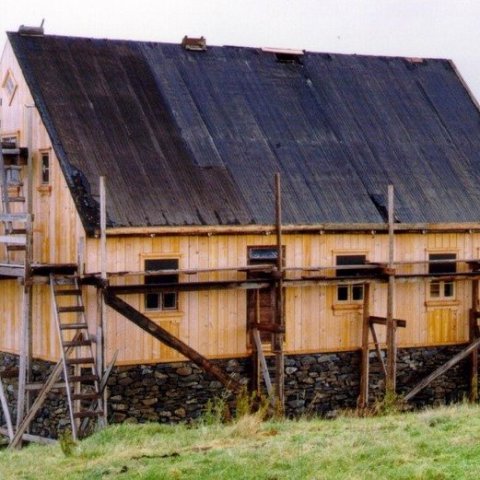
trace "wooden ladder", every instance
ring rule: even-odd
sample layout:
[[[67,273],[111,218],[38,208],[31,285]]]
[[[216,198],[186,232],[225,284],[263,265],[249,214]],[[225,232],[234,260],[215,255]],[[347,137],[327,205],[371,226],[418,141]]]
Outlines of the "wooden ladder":
[[[103,424],[102,398],[99,379],[92,342],[89,336],[79,279],[77,275],[60,275],[50,274],[50,281],[53,310],[60,342],[64,376],[73,440],[86,436],[88,426],[91,420]]]
[[[25,213],[25,207],[22,208],[22,212],[12,213],[12,204],[19,203],[25,205],[26,200],[23,191],[23,182],[20,177],[22,166],[13,164],[5,165],[4,153],[15,154],[19,153],[20,149],[14,148],[5,148],[1,144],[0,153],[0,177],[2,193],[2,213],[11,220],[5,222],[4,235],[1,242],[5,244],[7,260],[10,264],[10,252],[25,252],[27,248],[27,229],[25,225],[19,226],[12,220],[17,216]],[[16,192],[12,194],[12,190],[16,190]]]

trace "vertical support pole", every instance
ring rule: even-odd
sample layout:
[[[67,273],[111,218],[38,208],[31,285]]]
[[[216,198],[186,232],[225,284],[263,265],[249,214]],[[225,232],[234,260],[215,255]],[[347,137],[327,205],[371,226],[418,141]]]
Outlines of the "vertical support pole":
[[[101,273],[102,280],[107,281],[107,253],[106,230],[106,192],[105,177],[101,175],[99,179],[100,201],[100,228],[101,232],[100,241],[100,251]],[[106,312],[106,308],[101,290],[97,290],[99,307],[97,329],[97,369],[99,376],[102,376],[106,362],[105,336],[106,332],[105,324]],[[107,416],[107,390],[105,387],[103,398],[103,408],[105,419]]]
[[[364,286],[364,300],[363,311],[362,334],[361,366],[360,394],[357,403],[359,408],[365,408],[368,406],[369,388],[369,319],[370,315],[369,310],[370,288],[370,283],[366,283]]]
[[[8,433],[9,439],[11,441],[13,440],[14,434],[9,408],[2,380],[0,376],[0,402],[3,411]]]
[[[472,280],[472,305],[470,317],[469,339],[471,343],[477,339],[478,333],[478,322],[477,317],[479,294],[478,288],[479,286],[479,280]],[[472,403],[478,402],[478,349],[474,349],[471,355],[470,388],[470,394],[469,398]]]
[[[250,326],[249,330],[252,347],[252,380],[251,387],[252,391],[259,393],[260,391],[261,366],[260,363],[260,353],[258,350],[258,346],[255,340],[253,329]],[[251,318],[248,318],[249,325],[260,322],[260,292],[258,289],[250,292],[249,291],[250,295],[254,295],[255,309],[249,309],[249,313]]]
[[[25,226],[26,232],[26,243],[24,267],[23,293],[22,308],[22,315],[20,339],[20,351],[16,425],[19,426],[23,419],[25,412],[25,407],[30,408],[30,392],[26,392],[26,385],[30,382],[32,362],[32,313],[33,297],[31,277],[31,265],[33,258],[33,189],[32,134],[32,118],[34,106],[26,106],[24,108],[25,116],[25,120],[26,140],[28,151],[26,182],[27,187],[26,204],[26,210],[28,214],[28,218]]]
[[[388,232],[389,236],[388,275],[387,306],[387,326],[387,368],[386,393],[396,393],[396,359],[397,355],[396,338],[396,324],[394,320],[394,306],[395,284],[394,257],[394,190],[393,185],[388,185]]]
[[[275,177],[276,230],[277,244],[277,269],[275,317],[275,324],[283,328],[285,324],[283,306],[283,261],[282,238],[282,222],[281,199],[281,189],[280,174],[276,172]],[[284,408],[284,360],[283,345],[284,335],[281,333],[275,333],[273,336],[273,342],[275,357],[275,373],[276,371],[275,383],[276,395],[278,399],[278,407],[282,412]]]

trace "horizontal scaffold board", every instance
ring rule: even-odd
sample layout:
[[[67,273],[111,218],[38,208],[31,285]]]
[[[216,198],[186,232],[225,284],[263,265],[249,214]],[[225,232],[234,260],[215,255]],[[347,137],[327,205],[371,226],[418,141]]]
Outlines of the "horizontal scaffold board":
[[[6,264],[0,264],[0,277],[4,277],[4,279],[13,278],[24,277],[24,274],[25,270],[24,265]]]
[[[27,222],[29,219],[30,215],[26,213],[11,213],[9,214],[5,213],[0,213],[0,222]]]
[[[4,243],[14,245],[26,245],[26,236],[24,235],[0,235],[0,243]]]

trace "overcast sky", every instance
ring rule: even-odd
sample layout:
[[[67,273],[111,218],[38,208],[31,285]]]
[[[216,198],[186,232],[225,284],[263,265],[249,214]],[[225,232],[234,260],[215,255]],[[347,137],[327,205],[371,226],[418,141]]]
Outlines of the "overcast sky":
[[[209,44],[263,47],[282,47],[306,49],[310,51],[452,58],[476,96],[480,100],[480,0],[232,0],[78,0],[16,0],[7,4],[6,0],[0,0],[0,44],[5,42],[4,31],[17,30],[20,24],[37,25],[45,18],[45,33],[108,38],[139,39],[153,41],[179,42],[184,35],[205,36]]]

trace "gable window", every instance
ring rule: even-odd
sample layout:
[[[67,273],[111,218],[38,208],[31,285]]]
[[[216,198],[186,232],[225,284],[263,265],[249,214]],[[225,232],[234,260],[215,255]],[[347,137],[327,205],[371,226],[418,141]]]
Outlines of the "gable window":
[[[446,275],[456,273],[456,263],[453,261],[456,260],[456,254],[450,253],[440,253],[438,254],[429,254],[429,274],[448,274]],[[455,296],[455,283],[450,280],[431,280],[429,287],[429,296],[433,299],[442,299],[446,298],[450,299]]]
[[[173,287],[172,289],[157,293],[149,293],[145,294],[145,310],[162,311],[178,310],[178,293]],[[178,259],[147,259],[145,262],[145,271],[178,270]],[[150,285],[161,285],[178,283],[179,275],[175,273],[174,274],[156,275],[145,275],[145,284]]]
[[[5,91],[7,100],[7,102],[9,105],[12,101],[17,88],[17,84],[15,80],[11,71],[8,71],[3,81],[2,86]]]
[[[41,153],[41,184],[44,185],[48,185],[50,182],[50,161],[48,152],[45,152]]]
[[[336,268],[336,277],[341,278],[360,277],[366,275],[366,269],[361,267],[366,264],[366,255],[336,255],[336,266],[344,266],[347,268]],[[363,301],[364,293],[364,288],[362,284],[353,284],[349,285],[337,285],[337,302],[354,303]]]

